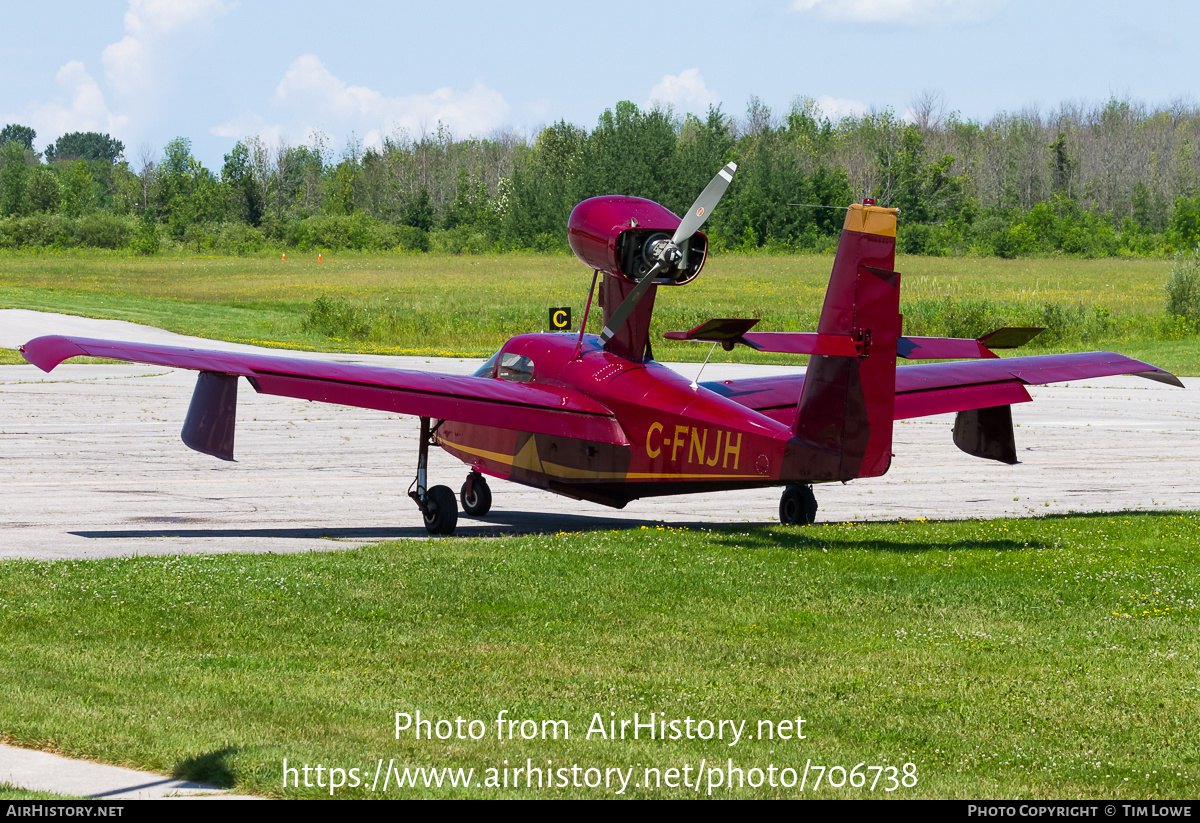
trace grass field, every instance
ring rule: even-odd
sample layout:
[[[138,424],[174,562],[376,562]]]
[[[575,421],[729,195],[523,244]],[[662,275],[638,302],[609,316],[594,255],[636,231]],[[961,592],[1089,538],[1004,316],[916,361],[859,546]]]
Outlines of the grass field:
[[[545,329],[547,306],[570,305],[581,318],[591,274],[568,255],[336,255],[321,263],[307,257],[277,258],[133,257],[94,253],[58,255],[0,254],[0,307],[48,310],[145,323],[181,333],[272,346],[326,350],[363,350],[377,353],[488,356],[510,335]],[[1039,352],[1106,348],[1137,356],[1184,375],[1200,375],[1194,335],[1167,322],[1164,311],[1169,262],[1146,260],[1053,260],[943,259],[900,256],[896,267],[903,273],[902,310],[912,334],[980,334],[1002,325],[1052,325],[1027,351]],[[658,290],[654,333],[689,328],[713,317],[752,316],[761,318],[760,330],[814,330],[829,273],[831,256],[722,255],[713,257],[700,278],[688,287]],[[709,346],[656,340],[655,355],[661,360],[702,360]],[[797,362],[780,355],[761,355],[740,347],[731,355],[718,350],[714,358],[750,362]],[[330,323],[306,323],[318,298],[326,298],[343,312]],[[599,332],[598,311],[589,322],[589,331]]]
[[[397,769],[475,769],[473,783],[521,765],[635,770],[625,796],[695,797],[695,788],[644,787],[647,767],[688,769],[704,797],[718,767],[809,769],[804,797],[1195,798],[1200,787],[1200,631],[1200,515],[1118,514],[1022,520],[853,524],[704,531],[639,530],[476,540],[411,541],[311,555],[161,557],[89,562],[0,563],[0,726],[7,741],[200,779],[271,796],[328,796],[328,768],[347,770],[336,796],[612,796],[616,788],[513,788],[449,788],[369,789],[379,762]],[[680,721],[680,739],[602,739],[592,723],[631,720],[635,713]],[[867,786],[813,789],[817,766],[844,767],[839,783],[860,764]],[[323,765],[326,787],[283,787],[285,758],[290,767]],[[717,797],[797,796],[798,788],[726,784],[711,791]],[[740,740],[701,739],[701,720],[745,722]],[[535,739],[496,740],[496,719],[504,710]],[[435,720],[424,740],[395,729],[397,714]],[[543,739],[543,721],[562,720],[570,737]],[[767,739],[764,721],[793,740]]]

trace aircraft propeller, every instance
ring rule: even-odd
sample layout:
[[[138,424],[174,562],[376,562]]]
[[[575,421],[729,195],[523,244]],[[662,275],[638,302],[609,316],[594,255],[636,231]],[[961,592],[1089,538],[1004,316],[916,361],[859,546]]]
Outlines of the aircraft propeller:
[[[684,257],[680,246],[694,235],[708,218],[728,187],[737,168],[736,163],[730,162],[718,172],[693,203],[683,218],[670,240],[663,239],[655,242],[651,254],[656,262],[610,317],[600,336],[603,343],[607,344],[627,320],[654,281],[656,274],[660,268],[676,269]]]

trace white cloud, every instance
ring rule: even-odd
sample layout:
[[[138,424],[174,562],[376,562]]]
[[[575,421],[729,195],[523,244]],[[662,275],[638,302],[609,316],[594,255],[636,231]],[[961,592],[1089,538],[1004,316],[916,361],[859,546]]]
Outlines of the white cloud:
[[[220,0],[130,0],[129,8],[124,17],[125,28],[129,34],[139,37],[167,34],[184,27],[210,23],[230,10],[232,6]]]
[[[268,127],[262,117],[252,114],[246,114],[231,121],[213,127],[208,131],[215,136],[236,139],[251,135],[258,135],[264,137]]]
[[[894,24],[916,26],[969,24],[985,20],[997,13],[1008,0],[793,0],[791,7],[794,11],[809,14],[831,22]]]
[[[403,128],[416,135],[431,130],[440,122],[458,136],[484,135],[503,125],[512,108],[501,94],[477,81],[470,89],[461,92],[445,86],[428,94],[390,97],[369,87],[349,85],[331,73],[316,55],[308,54],[295,59],[278,85],[272,103],[278,108],[289,112],[293,118],[308,123],[322,123],[344,132],[355,131],[379,137],[385,129]]]
[[[817,106],[822,115],[835,122],[847,117],[861,117],[868,113],[868,106],[859,100],[835,98],[823,95],[816,99]]]
[[[718,97],[708,89],[699,70],[695,68],[683,70],[679,75],[664,75],[661,81],[651,89],[648,106],[657,103],[665,103],[681,109],[692,111],[698,110],[702,111],[719,102]]]
[[[149,54],[145,46],[138,40],[128,35],[119,41],[106,47],[102,55],[106,77],[110,85],[121,95],[129,95],[135,93],[149,80],[150,74],[148,70]]]
[[[134,96],[154,87],[156,64],[166,48],[171,35],[178,31],[207,25],[230,10],[231,6],[221,0],[130,0],[129,7],[124,16],[126,36],[121,40],[106,47],[102,55],[106,78],[112,89],[120,96]]]
[[[28,107],[23,117],[47,142],[66,133],[81,131],[93,131],[114,134],[121,131],[126,124],[127,118],[113,113],[109,110],[102,91],[80,61],[70,61],[61,67],[56,75],[56,80],[65,93],[59,99],[43,104],[35,102]]]

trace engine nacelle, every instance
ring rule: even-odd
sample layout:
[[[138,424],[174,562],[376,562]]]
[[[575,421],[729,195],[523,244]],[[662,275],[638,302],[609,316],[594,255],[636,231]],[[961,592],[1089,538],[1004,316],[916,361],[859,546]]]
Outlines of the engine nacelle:
[[[655,202],[642,198],[619,196],[601,196],[582,201],[571,213],[568,224],[569,242],[574,253],[584,264],[607,274],[634,282],[640,281],[655,264],[654,250],[660,242],[670,240],[681,221],[679,217]],[[696,278],[705,262],[707,251],[707,237],[697,231],[692,237],[680,244],[682,258],[677,267],[657,271],[653,283],[661,285],[682,285]]]

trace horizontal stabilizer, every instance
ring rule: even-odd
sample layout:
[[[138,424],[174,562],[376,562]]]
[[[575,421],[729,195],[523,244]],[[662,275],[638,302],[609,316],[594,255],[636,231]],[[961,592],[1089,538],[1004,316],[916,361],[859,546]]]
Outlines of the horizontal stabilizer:
[[[756,318],[713,318],[688,331],[673,331],[665,332],[663,336],[667,339],[688,341],[719,342],[726,345],[726,350],[731,350],[734,343],[742,342],[742,336],[760,321]]]
[[[799,332],[750,332],[760,320],[753,318],[714,318],[688,331],[672,331],[664,333],[664,339],[720,343],[727,352],[739,343],[762,352],[857,357],[863,354],[861,346],[849,335]],[[1018,348],[1041,332],[1042,328],[1001,328],[978,339],[903,336],[898,340],[897,355],[905,359],[928,360],[997,359],[992,349]]]
[[[989,333],[977,339],[924,337],[901,337],[898,347],[898,356],[908,359],[996,359],[993,349],[1015,349],[1025,344],[1045,329],[1038,327],[1005,327]]]
[[[922,337],[905,337],[900,338],[897,348],[898,356],[908,359],[993,359],[999,357],[977,339]]]
[[[979,338],[979,342],[991,349],[1014,349],[1024,345],[1043,331],[1044,327],[1004,327],[989,333]]]
[[[721,343],[726,350],[731,350],[738,343],[762,352],[858,357],[861,353],[853,338],[848,335],[836,334],[780,332],[748,332],[759,320],[755,319],[720,318],[707,321],[691,330],[666,332],[663,338],[675,340],[690,340]]]

